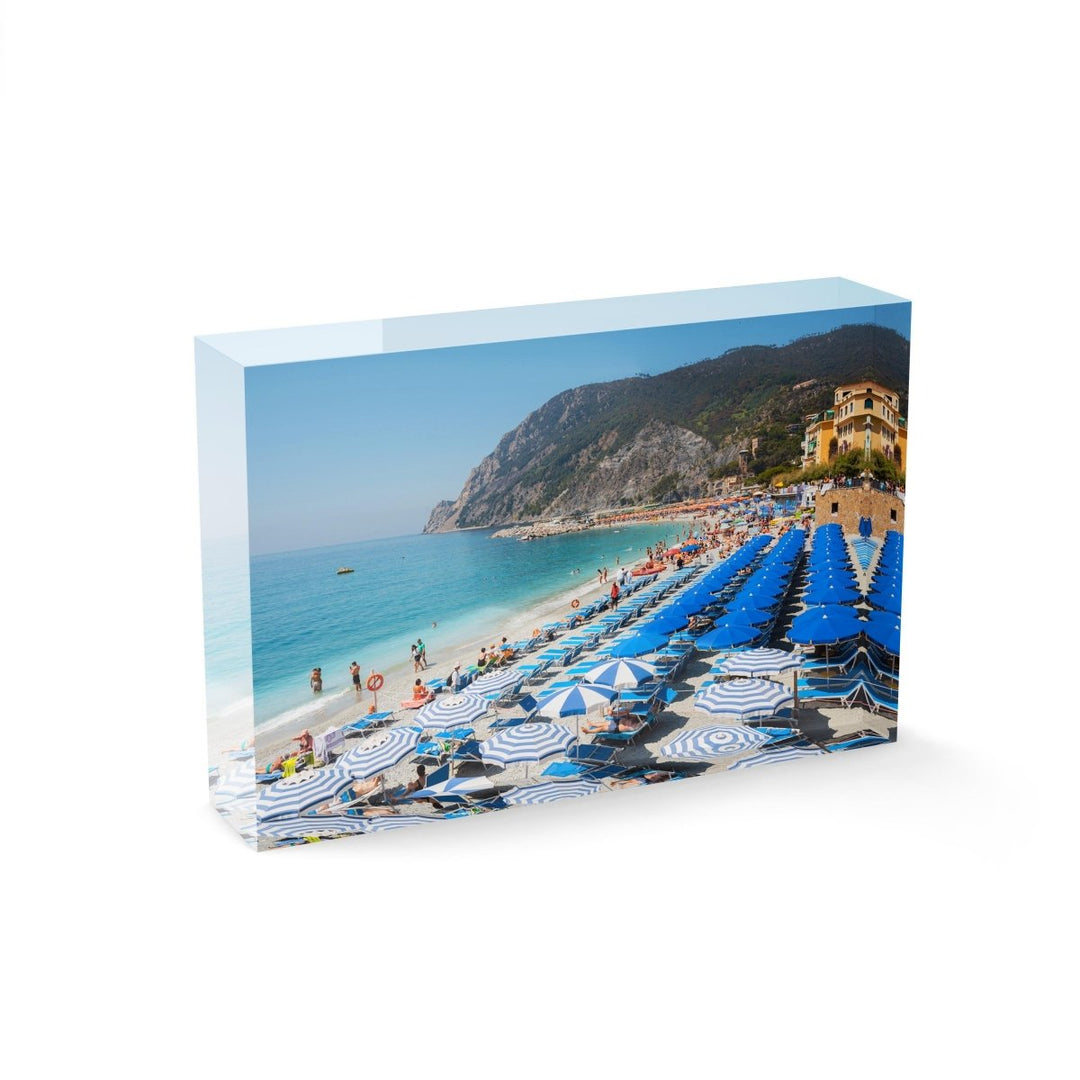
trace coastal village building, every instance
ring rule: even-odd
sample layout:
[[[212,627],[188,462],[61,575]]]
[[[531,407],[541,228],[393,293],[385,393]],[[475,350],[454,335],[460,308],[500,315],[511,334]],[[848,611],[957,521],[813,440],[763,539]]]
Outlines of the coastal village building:
[[[876,449],[903,469],[906,463],[907,426],[905,418],[899,415],[899,394],[871,380],[841,386],[835,389],[833,407],[805,418],[806,426],[802,449],[804,467],[826,463],[854,449],[860,449],[867,453]]]

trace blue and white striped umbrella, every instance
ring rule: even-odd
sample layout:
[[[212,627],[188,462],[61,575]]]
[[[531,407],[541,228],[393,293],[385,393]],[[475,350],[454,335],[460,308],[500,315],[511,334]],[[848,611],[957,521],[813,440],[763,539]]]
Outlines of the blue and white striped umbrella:
[[[415,800],[448,796],[465,797],[483,792],[490,792],[494,790],[495,786],[492,781],[484,777],[454,777],[419,790],[409,795],[408,800]]]
[[[770,736],[751,727],[740,725],[721,725],[698,728],[681,734],[670,742],[660,748],[660,756],[684,760],[718,758],[738,754],[755,749],[769,742]]]
[[[731,764],[730,769],[751,768],[757,766],[798,759],[804,757],[824,755],[824,751],[818,746],[790,746],[776,749],[757,752]]]
[[[714,683],[696,693],[694,703],[695,707],[715,715],[727,717],[737,720],[762,719],[774,715],[779,708],[793,701],[793,692],[778,683],[763,679],[749,678],[737,678],[726,682]]]
[[[540,699],[536,710],[539,715],[555,719],[573,715],[583,715],[593,708],[600,708],[609,703],[617,695],[613,688],[581,684],[554,692]]]
[[[226,772],[219,782],[212,790],[212,797],[215,805],[222,806],[238,800],[253,799],[256,793],[256,782],[254,764],[250,761],[236,764]]]
[[[469,693],[461,693],[448,696],[442,696],[422,707],[417,714],[417,721],[427,730],[442,730],[460,726],[467,726],[486,714],[490,708],[489,702],[482,697]]]
[[[524,674],[513,668],[497,670],[474,679],[469,686],[469,693],[475,695],[480,695],[504,690],[524,680]]]
[[[603,785],[596,781],[580,779],[578,780],[545,782],[518,788],[503,797],[508,805],[524,805],[548,803],[566,799],[588,796],[604,790]]]
[[[635,687],[656,676],[656,669],[654,665],[639,660],[627,659],[616,659],[602,664],[590,670],[584,677],[589,684],[614,688]]]
[[[561,725],[549,723],[526,723],[502,731],[480,744],[481,759],[486,763],[506,765],[516,762],[531,762],[564,751],[574,742],[575,736],[571,730]]]
[[[327,768],[306,770],[264,787],[259,791],[256,804],[256,812],[260,823],[277,818],[293,816],[321,803],[335,798],[353,783],[353,776],[345,769],[336,766]]]
[[[417,747],[421,732],[420,727],[406,726],[391,729],[381,734],[365,740],[362,744],[348,751],[338,760],[337,765],[348,772],[353,779],[364,779],[375,775],[397,764]]]
[[[398,814],[375,816],[365,819],[365,833],[374,833],[434,823],[441,819],[434,817],[427,817],[419,815],[409,815]]]
[[[773,648],[760,648],[742,652],[728,657],[717,664],[714,670],[718,673],[726,675],[757,675],[772,674],[800,667],[804,660],[800,654]]]
[[[337,815],[318,816],[318,815],[303,817],[290,817],[261,823],[258,829],[258,835],[260,839],[275,841],[304,838],[310,836],[324,838],[359,834],[367,831],[364,819],[355,816]]]

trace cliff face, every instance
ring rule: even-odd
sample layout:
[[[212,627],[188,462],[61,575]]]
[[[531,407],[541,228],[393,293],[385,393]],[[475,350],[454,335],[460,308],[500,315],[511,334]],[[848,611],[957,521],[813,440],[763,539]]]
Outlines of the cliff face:
[[[891,331],[871,326],[848,326],[778,347],[752,346],[658,375],[583,386],[556,395],[516,426],[470,473],[458,497],[435,505],[424,532],[511,524],[606,508],[701,495],[715,474],[756,439],[758,468],[797,459],[804,415],[831,406],[834,386],[853,379],[873,378],[897,389],[906,400],[908,341]]]

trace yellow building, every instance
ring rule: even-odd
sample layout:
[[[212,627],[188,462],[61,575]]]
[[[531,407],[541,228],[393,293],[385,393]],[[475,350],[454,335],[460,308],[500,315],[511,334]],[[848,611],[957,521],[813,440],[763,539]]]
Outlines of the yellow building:
[[[899,395],[894,391],[870,380],[844,385],[835,389],[833,407],[820,413],[807,416],[803,450],[803,467],[827,463],[836,457],[857,449],[868,453],[874,449],[896,463],[897,468],[902,470],[906,464],[907,421],[899,414]]]

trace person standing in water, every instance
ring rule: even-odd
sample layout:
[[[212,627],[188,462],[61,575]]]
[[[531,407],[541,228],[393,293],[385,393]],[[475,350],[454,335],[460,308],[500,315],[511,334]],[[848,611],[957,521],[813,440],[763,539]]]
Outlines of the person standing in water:
[[[310,675],[309,680],[313,693],[318,694],[322,692],[322,675],[320,667],[315,667]]]
[[[357,695],[361,695],[362,689],[359,664],[354,660],[350,666],[350,673],[352,678],[352,682]]]

